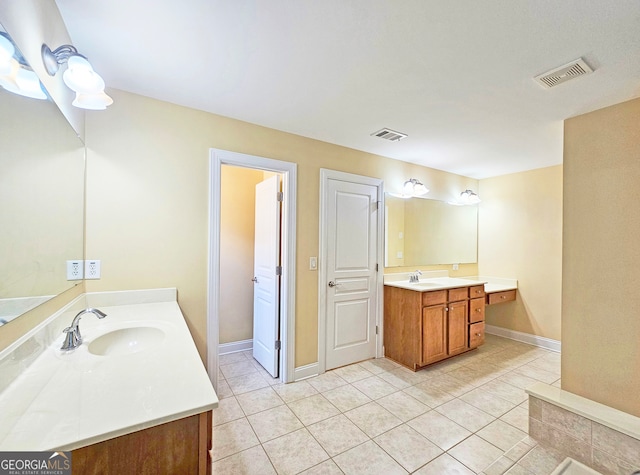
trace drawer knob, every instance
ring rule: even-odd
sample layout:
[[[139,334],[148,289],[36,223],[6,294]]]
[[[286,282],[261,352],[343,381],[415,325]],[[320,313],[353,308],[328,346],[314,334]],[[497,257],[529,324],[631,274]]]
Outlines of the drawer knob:
[[[476,308],[476,312],[481,312],[481,309],[480,308]]]
[[[502,294],[501,299],[506,299],[506,297],[507,296],[503,295]]]
[[[481,335],[481,333],[476,333],[476,336],[480,337]]]

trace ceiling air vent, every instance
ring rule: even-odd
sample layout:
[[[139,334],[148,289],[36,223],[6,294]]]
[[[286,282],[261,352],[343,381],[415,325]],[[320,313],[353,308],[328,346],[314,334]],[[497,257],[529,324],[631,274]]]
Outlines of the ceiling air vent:
[[[398,141],[403,139],[407,137],[407,135],[387,128],[384,128],[380,130],[369,135],[392,141]]]
[[[535,77],[534,80],[546,89],[548,89],[563,83],[580,76],[592,73],[593,71],[582,58],[576,60]]]

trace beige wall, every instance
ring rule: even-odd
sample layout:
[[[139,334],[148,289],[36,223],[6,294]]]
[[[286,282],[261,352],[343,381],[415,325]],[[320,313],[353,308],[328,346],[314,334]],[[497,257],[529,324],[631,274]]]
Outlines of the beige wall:
[[[111,89],[115,103],[105,111],[87,115],[87,258],[102,260],[102,279],[86,283],[90,291],[177,286],[179,293],[179,301],[202,357],[206,357],[206,320],[208,221],[208,160],[210,147],[298,163],[296,322],[296,347],[295,366],[317,362],[317,344],[318,272],[308,270],[309,256],[318,256],[319,192],[320,167],[382,178],[387,191],[399,191],[407,177],[418,178],[429,187],[433,198],[451,200],[466,188],[478,188],[475,180],[330,144]]]
[[[253,335],[253,284],[250,280],[253,276],[255,215],[255,185],[264,180],[264,172],[245,168],[223,165],[221,176],[221,218],[220,261],[221,285],[219,311],[219,343],[227,343],[251,339]]]
[[[486,319],[488,324],[557,340],[561,339],[562,220],[562,165],[480,180],[479,194],[482,199],[479,210],[479,273],[484,276],[518,278],[518,296],[516,302],[487,306]]]
[[[563,311],[562,388],[640,417],[640,221],[640,98],[567,120],[565,124],[564,166],[564,198]]]

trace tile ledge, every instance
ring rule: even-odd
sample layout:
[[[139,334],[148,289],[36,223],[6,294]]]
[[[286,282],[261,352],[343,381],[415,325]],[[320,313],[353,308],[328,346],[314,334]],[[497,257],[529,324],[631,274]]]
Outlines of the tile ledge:
[[[560,407],[577,414],[634,438],[640,440],[640,418],[597,402],[544,383],[538,383],[525,390],[529,395]]]

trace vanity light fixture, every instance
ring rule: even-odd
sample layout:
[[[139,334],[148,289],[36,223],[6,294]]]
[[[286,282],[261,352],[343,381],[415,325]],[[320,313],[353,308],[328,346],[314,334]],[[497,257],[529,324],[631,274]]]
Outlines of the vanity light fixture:
[[[47,96],[42,87],[38,77],[28,65],[22,56],[16,49],[11,39],[4,32],[0,32],[0,85],[6,90],[13,93],[24,96],[37,99],[47,99]]]
[[[481,200],[477,194],[471,190],[468,189],[460,193],[459,203],[463,205],[473,205],[477,204],[481,202]]]
[[[403,188],[403,195],[408,197],[417,196],[421,196],[428,193],[429,189],[425,185],[415,178],[411,178],[404,183]]]
[[[53,50],[43,43],[41,50],[42,57],[45,68],[49,75],[55,76],[62,64],[67,63],[67,68],[63,75],[64,82],[70,89],[76,93],[76,98],[72,103],[75,107],[93,110],[103,110],[113,103],[113,99],[104,92],[105,83],[101,76],[95,72],[87,58],[78,52],[74,45],[63,45]]]

